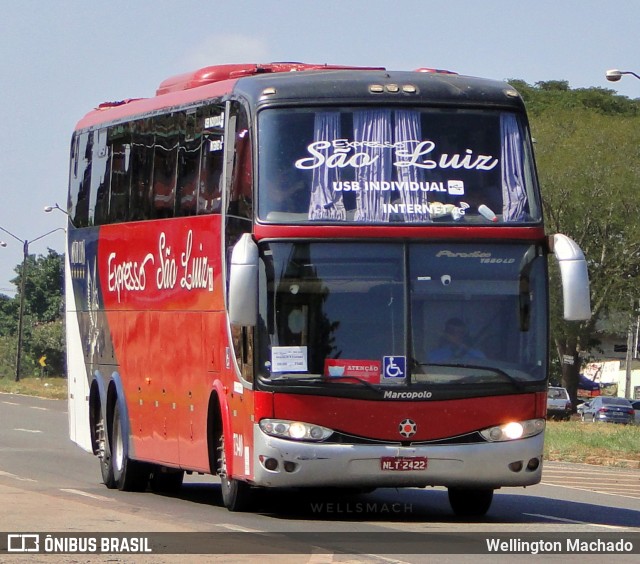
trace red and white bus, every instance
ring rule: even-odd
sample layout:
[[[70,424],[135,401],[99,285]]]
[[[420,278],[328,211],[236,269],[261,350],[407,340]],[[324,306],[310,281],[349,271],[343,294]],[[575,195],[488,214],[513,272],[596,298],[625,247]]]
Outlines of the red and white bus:
[[[548,377],[548,254],[556,254],[563,278],[566,319],[586,319],[590,314],[586,260],[577,245],[564,235],[546,236],[531,142],[523,101],[509,84],[425,69],[410,72],[292,63],[213,66],[163,81],[154,97],[103,104],[79,121],[71,145],[66,296],[70,434],[73,441],[98,456],[104,482],[108,488],[166,490],[180,486],[185,471],[219,475],[224,503],[231,511],[248,508],[254,488],[335,487],[368,490],[378,487],[447,486],[453,511],[461,515],[484,515],[498,487],[535,485],[541,477]]]

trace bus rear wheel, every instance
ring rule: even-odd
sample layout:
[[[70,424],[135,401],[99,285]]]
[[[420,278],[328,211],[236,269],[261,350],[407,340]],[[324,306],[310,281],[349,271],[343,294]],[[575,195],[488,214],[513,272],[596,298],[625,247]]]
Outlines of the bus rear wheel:
[[[113,471],[114,479],[118,489],[122,491],[145,491],[149,480],[150,474],[148,465],[137,461],[131,460],[128,455],[128,437],[124,436],[122,421],[122,417],[117,401],[113,411],[112,442],[111,462]]]
[[[249,509],[252,501],[251,489],[248,483],[228,477],[224,444],[224,435],[221,434],[218,442],[217,463],[217,470],[221,483],[221,489],[223,504],[229,511],[236,512],[241,512]]]
[[[448,496],[451,507],[455,514],[460,517],[480,517],[486,514],[492,504],[494,489],[454,488],[448,488]]]
[[[97,446],[97,455],[99,459],[102,478],[107,488],[114,490],[117,486],[114,476],[113,467],[111,460],[111,450],[107,432],[106,421],[101,408],[100,410],[99,422],[96,425],[95,434],[95,438]]]

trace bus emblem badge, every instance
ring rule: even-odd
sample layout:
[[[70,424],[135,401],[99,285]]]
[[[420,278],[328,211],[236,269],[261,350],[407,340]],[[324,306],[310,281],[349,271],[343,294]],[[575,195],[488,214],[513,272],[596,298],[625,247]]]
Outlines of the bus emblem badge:
[[[409,438],[416,434],[417,430],[417,424],[413,420],[409,419],[404,419],[399,425],[399,432],[404,438]]]

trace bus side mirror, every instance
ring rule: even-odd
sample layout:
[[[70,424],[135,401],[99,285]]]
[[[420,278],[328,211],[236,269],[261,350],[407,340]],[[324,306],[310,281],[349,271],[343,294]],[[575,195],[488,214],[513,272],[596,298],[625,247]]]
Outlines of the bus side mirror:
[[[570,238],[560,233],[549,237],[549,245],[559,264],[563,290],[564,318],[570,321],[579,321],[591,319],[591,312],[588,270],[585,257],[579,246]]]
[[[232,253],[229,280],[228,302],[230,323],[243,326],[255,326],[257,322],[258,267],[258,248],[250,233],[244,233],[234,247]]]

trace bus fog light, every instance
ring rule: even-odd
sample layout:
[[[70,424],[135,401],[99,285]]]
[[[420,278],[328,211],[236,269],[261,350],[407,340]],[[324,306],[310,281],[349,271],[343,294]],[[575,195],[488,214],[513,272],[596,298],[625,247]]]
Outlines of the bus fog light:
[[[523,469],[524,463],[523,465],[523,461],[515,461],[517,462],[513,462],[508,465],[509,469],[514,472],[519,472]]]
[[[264,467],[268,470],[273,471],[277,470],[278,466],[278,461],[274,458],[267,458],[264,462]]]
[[[284,470],[289,473],[293,472],[296,468],[296,464],[293,462],[289,461],[285,461],[283,467],[284,465]]]
[[[538,458],[534,458],[530,459],[527,465],[527,470],[530,471],[535,471],[539,468],[540,464],[540,459]]]

